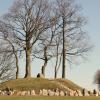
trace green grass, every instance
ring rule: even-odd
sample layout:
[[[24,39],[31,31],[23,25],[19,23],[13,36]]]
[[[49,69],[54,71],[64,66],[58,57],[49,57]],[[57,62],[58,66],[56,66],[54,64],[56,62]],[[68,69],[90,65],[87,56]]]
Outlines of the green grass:
[[[59,97],[61,96],[57,97],[55,96],[51,97],[45,96],[46,97],[42,96],[0,96],[0,100],[100,100],[100,97]]]

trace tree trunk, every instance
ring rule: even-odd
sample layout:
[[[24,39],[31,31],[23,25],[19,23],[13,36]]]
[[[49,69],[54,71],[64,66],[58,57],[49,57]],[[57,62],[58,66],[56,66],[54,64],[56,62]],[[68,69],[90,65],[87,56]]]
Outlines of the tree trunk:
[[[47,55],[47,51],[46,53],[47,49],[47,46],[45,46],[44,49],[44,59],[45,57],[44,61],[44,65],[42,67],[41,72],[45,78],[45,69],[47,65],[48,60]]]
[[[26,49],[26,67],[25,72],[26,70],[25,77],[26,78],[32,77],[31,76],[31,60],[30,56],[31,54],[31,50],[30,49]]]
[[[57,76],[57,70],[55,66],[55,75],[54,77],[56,80]]]
[[[65,50],[63,50],[63,56],[62,69],[62,78],[64,78],[65,80],[66,74],[65,75],[66,71],[65,60]]]
[[[16,79],[18,79],[19,70],[18,61],[17,53],[15,53],[16,63]]]
[[[58,59],[58,47],[57,49],[57,53],[56,62],[55,69],[54,73],[55,73],[54,77],[56,80],[57,76],[57,71],[58,73],[57,69]]]
[[[65,76],[65,66],[66,68],[65,64],[65,60],[66,56],[65,51],[65,29],[64,31],[65,27],[65,19],[63,17],[63,55],[62,68],[62,78],[66,79],[65,78],[66,74]]]
[[[26,74],[25,72],[25,77],[23,78],[30,78],[31,76],[31,48],[32,50],[31,46],[31,42],[30,44],[31,38],[30,37],[30,33],[26,33],[26,46],[25,50],[26,56],[26,66],[25,70]]]
[[[16,79],[18,79],[19,75],[18,77],[19,72],[19,68],[18,61],[17,51],[15,51],[15,49],[13,45],[11,43],[13,50],[13,51],[16,61]]]
[[[47,65],[47,63],[46,61],[42,67],[41,72],[44,77],[45,77],[45,69]]]
[[[16,79],[18,79],[19,69],[18,61],[19,62],[18,60],[17,51],[15,51],[15,47],[14,46],[10,41],[10,40],[7,39],[7,41],[11,44],[13,51],[14,57],[15,55],[16,65]]]

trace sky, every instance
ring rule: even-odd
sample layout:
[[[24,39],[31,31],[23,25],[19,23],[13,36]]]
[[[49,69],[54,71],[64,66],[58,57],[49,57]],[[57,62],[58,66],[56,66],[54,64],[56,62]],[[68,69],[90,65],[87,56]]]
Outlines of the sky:
[[[99,68],[100,70],[100,12],[99,14],[100,8],[100,0],[76,0],[76,2],[82,6],[82,12],[81,10],[82,15],[86,17],[88,21],[87,25],[85,27],[86,33],[87,31],[90,37],[91,43],[92,45],[93,43],[94,47],[91,53],[89,54],[88,59],[89,60],[85,61],[79,65],[72,66],[71,68],[68,68],[68,71],[67,78],[71,80],[79,85],[88,89],[92,89],[96,88],[96,87],[93,82],[94,77],[95,73]],[[8,11],[9,8],[12,4],[14,0],[0,0],[0,16],[1,16]],[[47,71],[47,75],[48,77],[52,77],[52,71],[49,71],[51,67],[49,67]],[[32,74],[35,73],[35,74],[38,73],[39,68],[38,68],[34,70],[33,69]],[[39,60],[35,61],[33,66],[38,66],[38,61]],[[20,75],[22,75],[22,71],[21,70]],[[41,64],[43,63],[41,62],[40,62]]]

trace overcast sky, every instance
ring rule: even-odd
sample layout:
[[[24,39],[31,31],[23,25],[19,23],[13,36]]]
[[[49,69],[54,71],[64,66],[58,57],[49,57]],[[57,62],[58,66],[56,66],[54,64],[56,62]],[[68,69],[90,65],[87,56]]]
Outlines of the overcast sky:
[[[80,65],[78,66],[76,66],[76,65],[68,69],[68,78],[81,86],[86,88],[89,89],[95,88],[94,83],[93,85],[93,80],[95,72],[99,69],[100,69],[100,0],[77,0],[78,3],[82,5],[83,11],[82,9],[82,14],[88,19],[88,23],[85,28],[85,29],[88,33],[91,39],[92,44],[95,45],[95,46],[92,53],[88,57],[88,61],[86,61]],[[8,8],[13,4],[11,3],[15,0],[0,0],[0,16],[1,16],[8,11]],[[36,69],[31,73],[35,73],[35,75],[38,71],[38,68]],[[49,72],[48,76],[48,77],[52,77],[50,76],[49,76],[50,74],[51,76],[52,72],[48,71]],[[37,60],[34,66],[38,66],[37,63],[38,63]],[[21,75],[21,72],[20,73]]]

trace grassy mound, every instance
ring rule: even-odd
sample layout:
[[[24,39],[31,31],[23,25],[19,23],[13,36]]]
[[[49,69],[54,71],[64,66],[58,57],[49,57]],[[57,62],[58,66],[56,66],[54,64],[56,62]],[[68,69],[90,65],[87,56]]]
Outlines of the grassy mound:
[[[66,88],[65,88],[60,85],[62,84],[67,87],[73,90],[77,89],[81,89],[81,88],[70,81],[68,80],[56,79],[58,80],[53,80],[38,78],[27,78],[23,79],[11,80],[0,84],[0,90],[3,90],[8,87],[15,90],[30,90],[34,89],[35,91],[39,91],[41,89],[51,89],[52,90],[57,88],[62,90],[66,90]],[[60,84],[56,84],[59,83],[60,83]]]
[[[58,88],[61,89],[65,89],[63,88],[59,85],[55,84],[57,83],[52,83],[51,81],[47,79],[35,78],[24,78],[26,79],[22,79],[12,80],[8,81],[1,84],[0,85],[0,89],[3,90],[7,87],[8,87],[15,90],[30,90],[34,89],[35,91],[39,91],[41,89],[52,89],[50,90]]]
[[[69,88],[70,89],[75,90],[79,90],[77,89],[81,90],[84,89],[71,81],[67,79],[56,79],[55,81],[60,83]]]

